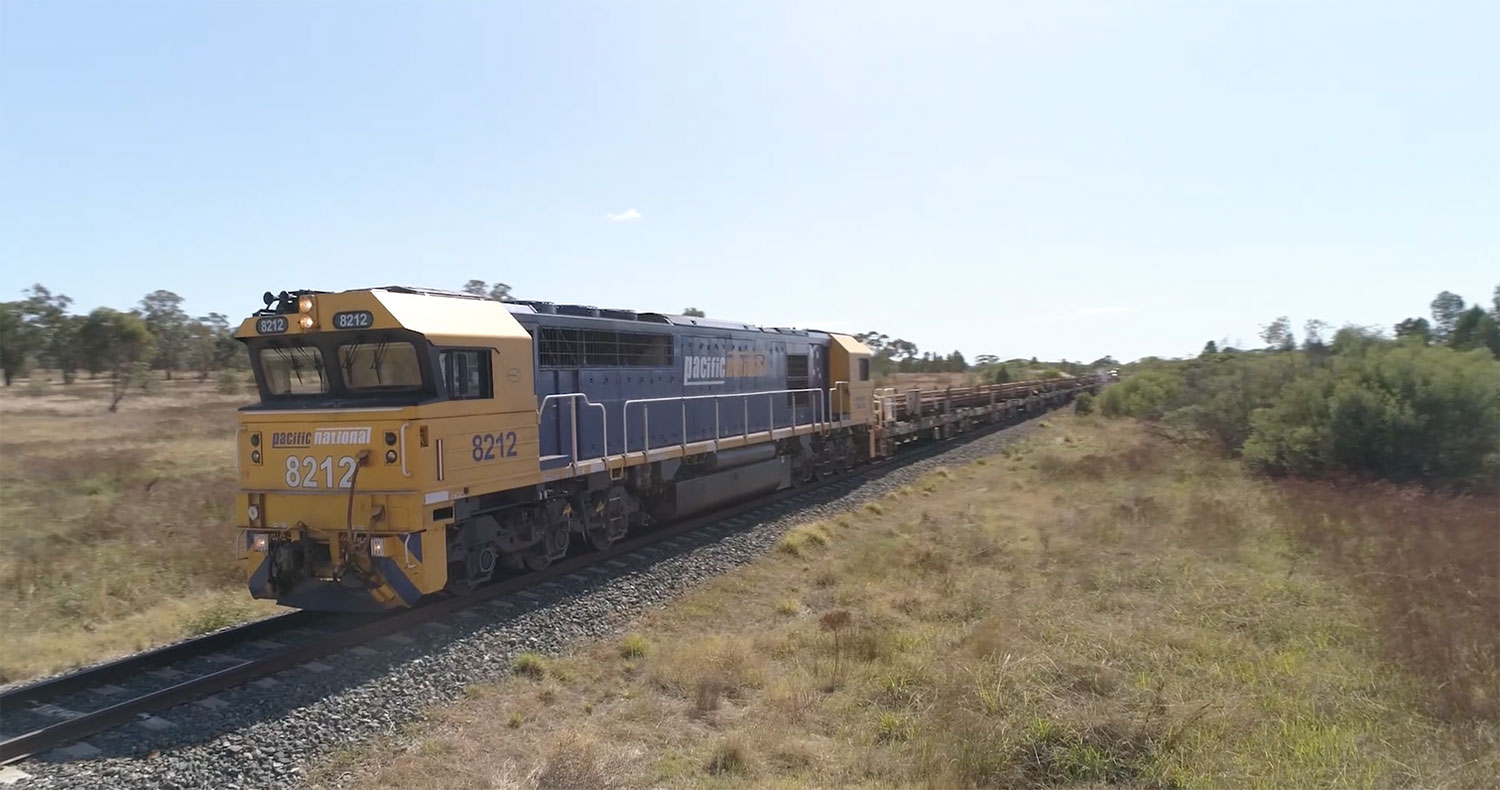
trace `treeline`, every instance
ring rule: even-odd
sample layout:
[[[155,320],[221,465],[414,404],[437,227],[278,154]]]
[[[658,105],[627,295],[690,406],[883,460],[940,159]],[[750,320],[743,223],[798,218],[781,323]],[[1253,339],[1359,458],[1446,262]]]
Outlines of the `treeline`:
[[[38,284],[23,291],[23,299],[0,303],[0,369],[5,387],[34,368],[60,371],[64,383],[72,383],[80,372],[93,378],[106,373],[112,380],[138,378],[140,370],[162,372],[169,381],[177,372],[190,372],[205,380],[216,371],[245,369],[248,365],[242,348],[233,338],[234,327],[225,315],[211,312],[196,318],[183,309],[183,297],[163,289],[146,294],[135,307],[124,310],[100,307],[83,316],[69,312],[74,300]],[[511,286],[470,279],[461,290],[500,301],[511,301]]]
[[[6,387],[34,368],[59,370],[65,383],[72,383],[81,372],[93,377],[106,373],[114,380],[138,378],[143,371],[162,370],[169,380],[175,372],[190,371],[205,379],[214,371],[244,366],[243,351],[233,339],[228,317],[216,312],[194,318],[183,309],[183,298],[170,291],[158,290],[145,295],[136,307],[124,311],[102,306],[84,315],[68,312],[73,300],[38,284],[24,291],[24,299],[0,303],[0,370]]]
[[[1391,334],[1377,328],[1345,326],[1325,340],[1327,324],[1309,321],[1300,345],[1291,335],[1289,322],[1283,316],[1262,329],[1263,350],[1219,349],[1211,342],[1195,360],[1145,360],[1131,367],[1124,381],[1105,390],[1098,402],[1103,415],[1140,417],[1154,423],[1160,432],[1179,440],[1207,442],[1261,470],[1275,475],[1328,476],[1344,474],[1462,489],[1493,490],[1500,475],[1500,360],[1500,291],[1497,287],[1492,309],[1464,307],[1460,298],[1446,291],[1432,303],[1432,322],[1420,318],[1401,321]]]
[[[1118,362],[1108,355],[1088,364],[1066,361],[1043,363],[1034,357],[1029,360],[1019,358],[1002,361],[996,355],[986,354],[978,355],[971,365],[962,353],[956,350],[946,355],[932,352],[921,352],[915,343],[874,331],[854,335],[855,339],[870,347],[874,354],[873,371],[877,378],[894,373],[915,373],[976,372],[984,380],[1002,383],[1018,379],[1027,371],[1043,368],[1039,375],[1046,377],[1079,376],[1091,374],[1103,369],[1118,367]]]

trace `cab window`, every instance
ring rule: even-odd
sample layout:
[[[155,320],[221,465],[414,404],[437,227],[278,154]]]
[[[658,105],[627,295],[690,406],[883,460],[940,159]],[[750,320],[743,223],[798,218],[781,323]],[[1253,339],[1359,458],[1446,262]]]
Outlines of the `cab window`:
[[[859,358],[859,381],[870,381],[870,360],[867,358]]]
[[[260,361],[267,388],[271,395],[325,394],[330,389],[324,375],[324,368],[321,353],[317,346],[299,345],[264,347],[260,352]]]
[[[382,341],[369,343],[348,343],[338,347],[338,360],[345,388],[352,391],[379,389],[418,389],[423,385],[420,359],[414,346],[408,342],[390,342]]]
[[[492,397],[491,391],[490,356],[489,352],[484,350],[445,350],[440,353],[441,368],[449,399],[455,400],[488,398]]]

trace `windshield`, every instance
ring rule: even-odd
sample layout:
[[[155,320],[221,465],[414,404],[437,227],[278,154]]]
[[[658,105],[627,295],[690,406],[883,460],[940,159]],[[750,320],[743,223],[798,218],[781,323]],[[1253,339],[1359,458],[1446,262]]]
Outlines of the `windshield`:
[[[305,345],[280,345],[261,349],[260,360],[267,388],[272,395],[320,394],[328,392],[328,383],[325,379],[321,353],[317,347]]]
[[[339,368],[342,372],[344,386],[350,390],[387,389],[416,389],[422,386],[421,366],[416,348],[410,342],[395,342],[380,341],[371,343],[349,343],[338,347]]]

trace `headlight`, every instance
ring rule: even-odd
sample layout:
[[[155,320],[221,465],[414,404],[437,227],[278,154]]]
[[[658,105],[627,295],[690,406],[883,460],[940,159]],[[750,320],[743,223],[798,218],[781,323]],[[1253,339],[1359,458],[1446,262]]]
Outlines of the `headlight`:
[[[268,540],[269,536],[265,533],[253,533],[251,541],[251,550],[257,552],[266,552],[268,548]]]
[[[307,313],[311,311],[313,306],[312,296],[304,295],[298,298],[298,310],[302,313]]]
[[[311,329],[314,325],[314,321],[311,315],[303,315],[299,321],[300,326],[304,329]]]
[[[254,504],[250,504],[247,509],[247,514],[250,521],[255,522],[259,520],[260,513],[258,505]]]
[[[375,537],[370,539],[370,553],[372,557],[387,557],[387,540],[395,540],[392,538]]]

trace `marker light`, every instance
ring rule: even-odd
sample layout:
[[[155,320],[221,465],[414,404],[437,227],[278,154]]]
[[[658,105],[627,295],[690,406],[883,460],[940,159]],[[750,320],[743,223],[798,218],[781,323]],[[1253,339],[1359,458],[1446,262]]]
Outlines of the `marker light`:
[[[375,537],[370,539],[369,543],[370,549],[370,553],[372,557],[387,557],[387,541],[392,539],[380,537]]]
[[[259,432],[255,432],[250,434],[250,438],[249,440],[252,447],[259,447],[261,440],[261,436]]]
[[[253,450],[250,455],[251,457],[252,463],[259,464],[261,461],[261,454],[259,450]]]
[[[304,295],[298,298],[298,310],[302,313],[309,313],[313,306],[313,301],[311,296]]]
[[[268,535],[265,533],[253,533],[251,543],[251,550],[257,552],[266,552],[268,548]]]
[[[385,459],[388,464],[394,464],[397,460],[398,456],[395,450],[388,450],[385,456]]]
[[[248,505],[247,514],[250,521],[254,522],[259,520],[260,513],[258,505],[254,504]]]
[[[300,326],[304,329],[311,329],[314,325],[314,321],[311,315],[303,315],[299,321]]]

